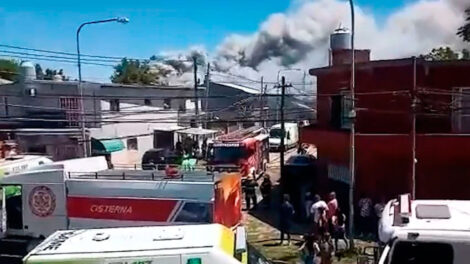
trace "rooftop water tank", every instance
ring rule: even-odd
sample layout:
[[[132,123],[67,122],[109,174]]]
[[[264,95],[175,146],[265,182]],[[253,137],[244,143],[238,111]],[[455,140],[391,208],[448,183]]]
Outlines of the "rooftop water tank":
[[[25,81],[36,80],[36,72],[34,64],[29,61],[22,61],[20,65],[20,71],[21,77],[20,75],[20,80]]]
[[[344,28],[339,28],[334,31],[334,33],[330,35],[330,46],[331,50],[346,50],[351,49],[351,34],[348,29]]]

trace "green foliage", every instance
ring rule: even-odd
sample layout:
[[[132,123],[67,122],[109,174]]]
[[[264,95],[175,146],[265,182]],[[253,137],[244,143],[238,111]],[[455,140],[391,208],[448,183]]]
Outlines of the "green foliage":
[[[459,58],[459,54],[455,52],[449,47],[442,47],[438,48],[434,48],[430,53],[424,55],[420,55],[420,58],[422,58],[428,61],[439,61],[458,60]]]
[[[158,79],[156,74],[150,71],[150,67],[148,61],[141,62],[138,60],[129,60],[124,58],[119,65],[115,66],[114,69],[115,69],[114,73],[111,77],[111,81],[114,83],[131,84],[146,84],[146,85],[155,83]]]
[[[36,63],[35,66],[36,78],[39,80],[43,80],[44,78],[44,73],[41,66],[39,65],[41,64]]]
[[[464,41],[469,42],[470,42],[470,8],[469,8],[465,11],[466,17],[466,21],[464,25],[458,29],[457,35],[461,37]]]
[[[19,73],[19,64],[16,60],[4,59],[0,59],[0,78],[8,80],[13,81],[17,80]]]
[[[463,49],[462,52],[462,58],[460,59],[465,60],[470,60],[470,51],[467,49]]]

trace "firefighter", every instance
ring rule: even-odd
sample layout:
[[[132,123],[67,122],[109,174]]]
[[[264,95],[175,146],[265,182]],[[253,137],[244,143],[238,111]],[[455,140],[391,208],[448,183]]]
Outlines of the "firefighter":
[[[268,174],[265,174],[263,178],[264,178],[262,183],[261,184],[260,189],[263,199],[264,205],[265,203],[266,208],[270,208],[271,203],[271,199],[272,183]]]
[[[258,185],[258,183],[254,180],[255,179],[251,177],[247,179],[245,183],[245,191],[246,209],[248,210],[252,209],[256,209],[257,205],[256,188]],[[253,208],[251,208],[251,202],[253,202]]]

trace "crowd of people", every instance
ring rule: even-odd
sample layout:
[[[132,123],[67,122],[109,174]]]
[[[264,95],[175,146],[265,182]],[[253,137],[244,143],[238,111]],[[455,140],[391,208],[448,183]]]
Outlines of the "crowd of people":
[[[325,264],[332,263],[334,255],[341,257],[339,241],[344,242],[342,248],[346,249],[349,248],[349,241],[346,235],[346,228],[347,218],[345,212],[340,208],[336,193],[332,192],[327,195],[326,199],[322,199],[319,194],[314,195],[307,193],[305,201],[305,212],[299,215],[306,215],[308,223],[308,232],[303,235],[303,241],[299,249],[303,257],[304,263],[317,263]],[[356,235],[365,239],[375,239],[377,234],[377,225],[385,205],[385,199],[381,199],[375,203],[369,198],[362,194],[355,207],[356,213]],[[258,208],[258,203],[256,193],[258,187],[263,197],[262,203],[268,209],[271,204],[271,196],[272,184],[269,175],[265,174],[260,185],[253,179],[248,179],[244,184],[244,188],[247,210],[252,210]],[[282,195],[282,202],[279,209],[279,216],[280,244],[291,244],[291,235],[296,213],[295,209],[288,194]]]
[[[310,220],[310,224],[309,231],[303,236],[304,240],[299,249],[302,253],[305,263],[320,263],[324,264],[332,263],[333,256],[338,248],[338,241],[343,240],[347,247],[348,242],[345,231],[346,216],[342,212],[338,205],[336,194],[333,192],[329,194],[328,202],[324,202],[319,195],[314,195],[312,203],[307,203],[306,214]],[[290,195],[284,194],[280,212],[280,230],[281,234],[280,241],[282,245],[287,237],[287,243],[290,244],[290,235],[293,219],[295,212],[294,208],[290,202]]]

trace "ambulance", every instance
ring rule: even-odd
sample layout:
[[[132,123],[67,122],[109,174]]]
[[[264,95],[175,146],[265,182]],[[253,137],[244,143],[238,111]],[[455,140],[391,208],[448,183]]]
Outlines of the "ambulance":
[[[386,205],[381,219],[379,223],[379,237],[381,241],[385,246],[378,262],[380,264],[412,264],[428,263],[451,264],[463,264],[469,263],[470,257],[470,201],[438,200],[411,200],[409,195],[401,195],[399,198],[391,201]]]
[[[23,260],[23,264],[164,264],[236,264],[247,263],[246,235],[243,228],[239,227],[232,230],[219,224],[208,224],[206,225],[187,225],[175,226],[141,227],[60,231],[56,232],[29,253]]]

